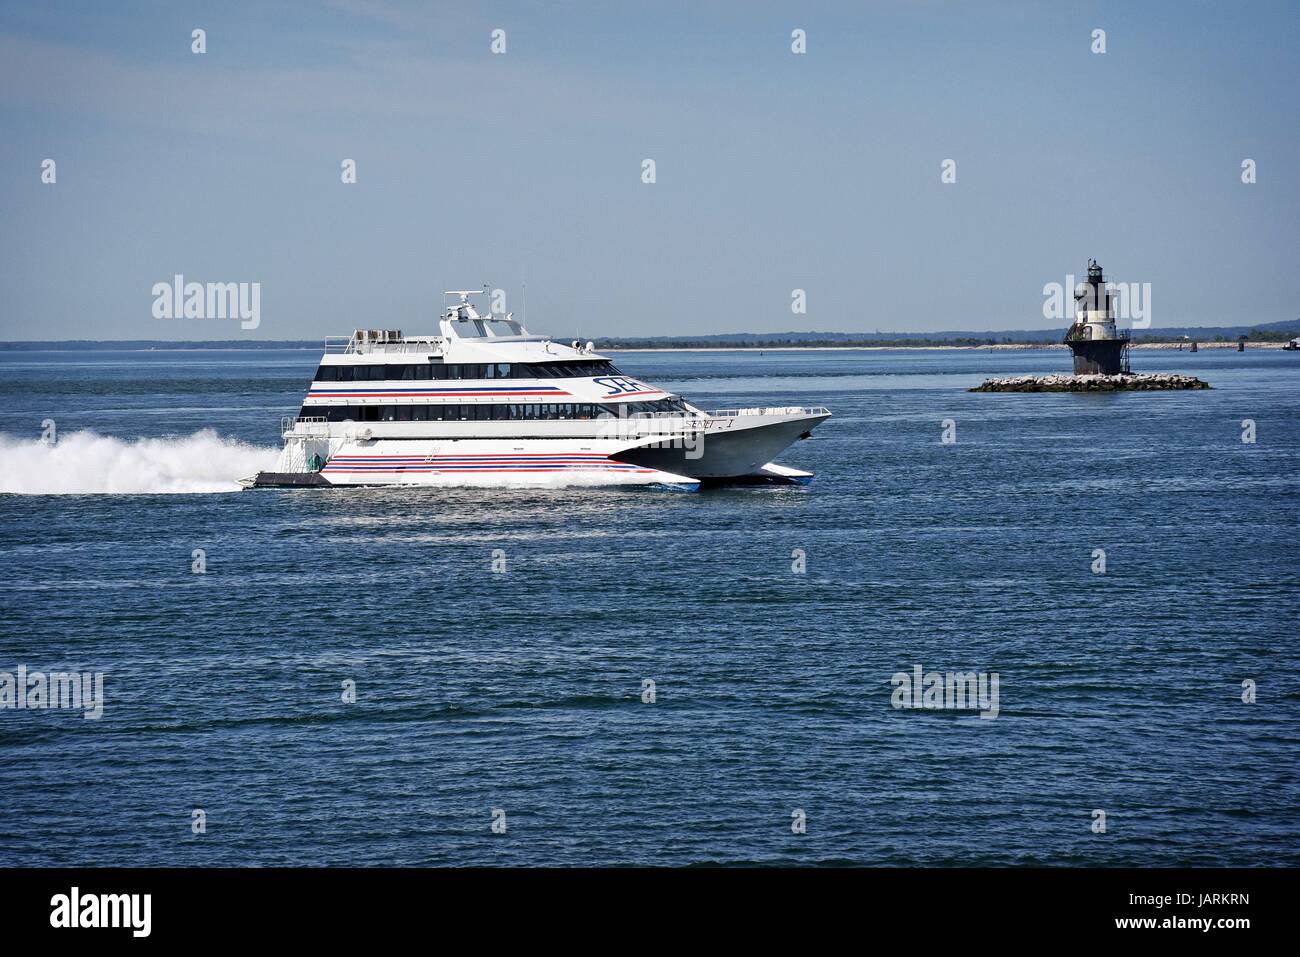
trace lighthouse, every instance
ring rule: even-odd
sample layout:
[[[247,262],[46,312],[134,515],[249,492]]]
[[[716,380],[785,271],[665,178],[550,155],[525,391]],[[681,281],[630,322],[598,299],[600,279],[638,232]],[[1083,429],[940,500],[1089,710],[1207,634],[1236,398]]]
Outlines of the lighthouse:
[[[1079,284],[1075,292],[1075,321],[1066,334],[1064,342],[1070,347],[1073,357],[1075,375],[1098,374],[1111,375],[1129,372],[1129,335],[1118,331],[1114,319],[1112,296],[1107,289],[1102,269],[1095,260],[1089,260],[1086,281]]]

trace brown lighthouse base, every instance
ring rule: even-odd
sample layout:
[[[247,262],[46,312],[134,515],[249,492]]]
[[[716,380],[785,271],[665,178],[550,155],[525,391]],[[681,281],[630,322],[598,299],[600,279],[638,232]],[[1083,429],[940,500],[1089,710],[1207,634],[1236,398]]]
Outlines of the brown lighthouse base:
[[[1130,372],[1128,352],[1129,340],[1125,338],[1089,340],[1083,339],[1069,340],[1067,344],[1073,353],[1073,370],[1075,375],[1116,375]]]

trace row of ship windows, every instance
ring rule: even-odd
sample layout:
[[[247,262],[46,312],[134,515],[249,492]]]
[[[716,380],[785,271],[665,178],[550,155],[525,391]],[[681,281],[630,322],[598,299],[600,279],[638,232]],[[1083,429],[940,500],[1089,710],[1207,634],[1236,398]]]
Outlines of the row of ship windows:
[[[625,403],[617,405],[581,403],[522,403],[367,405],[303,406],[299,416],[323,418],[330,422],[356,421],[361,422],[456,421],[491,420],[594,419],[613,418],[638,412],[686,412],[686,406],[679,400],[660,400],[652,402]]]
[[[608,361],[527,363],[523,364],[450,364],[439,361],[430,361],[423,363],[344,365],[320,365],[316,373],[315,381],[336,382],[406,380],[461,380],[589,377],[622,374]]]

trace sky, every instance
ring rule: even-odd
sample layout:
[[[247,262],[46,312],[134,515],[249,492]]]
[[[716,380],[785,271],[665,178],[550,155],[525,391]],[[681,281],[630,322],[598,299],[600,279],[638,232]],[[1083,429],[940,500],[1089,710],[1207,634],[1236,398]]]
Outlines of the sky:
[[[1044,286],[1082,273],[1092,257],[1117,281],[1149,284],[1151,326],[1244,324],[1300,318],[1300,123],[1300,17],[1295,2],[985,2],[926,0],[864,2],[450,3],[344,0],[312,2],[0,2],[0,339],[311,339],[367,327],[434,333],[445,289],[498,288],[531,329],[561,338],[823,330],[854,332],[1046,328]],[[187,282],[260,283],[257,327],[226,319],[156,318],[153,286],[181,273]],[[192,52],[194,29],[205,30],[206,53]],[[805,31],[806,53],[792,52],[793,30]],[[504,30],[505,52],[492,52],[493,30]],[[347,159],[356,162],[356,183],[342,182]],[[1093,52],[1095,30],[1105,30],[1105,53]],[[43,182],[44,160],[54,159],[55,182]],[[644,182],[644,160],[654,160],[654,183]],[[1257,181],[1241,182],[1249,158]]]

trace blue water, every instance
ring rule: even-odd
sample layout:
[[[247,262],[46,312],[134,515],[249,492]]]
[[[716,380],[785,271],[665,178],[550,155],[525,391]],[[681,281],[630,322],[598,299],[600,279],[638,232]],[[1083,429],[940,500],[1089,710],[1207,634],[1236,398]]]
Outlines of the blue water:
[[[72,711],[0,711],[0,864],[919,864],[1263,865],[1300,863],[1298,620],[1300,616],[1300,357],[1279,352],[1134,352],[1134,371],[1192,371],[1214,384],[1213,392],[1086,395],[966,393],[987,375],[1064,370],[1061,351],[624,353],[617,365],[706,406],[826,404],[836,415],[779,460],[819,474],[811,487],[700,492],[310,490],[178,495],[0,495],[0,669],[103,671],[106,702],[99,722]],[[124,438],[187,436],[204,428],[255,446],[275,446],[280,415],[295,413],[316,353],[0,353],[2,468],[43,468],[34,440],[51,417],[64,441],[84,430]],[[926,669],[999,673],[1000,714],[891,708],[891,674]],[[194,548],[206,550],[207,574],[190,572]],[[955,421],[957,443],[941,444],[941,420]],[[191,833],[193,809],[206,810],[207,833]],[[1242,443],[1242,419],[1255,420],[1257,443]],[[1107,574],[1091,572],[1095,548],[1106,550]],[[1242,703],[1243,679],[1257,682],[1257,702]],[[807,834],[791,833],[794,810],[806,812]],[[1106,834],[1092,833],[1094,808],[1106,811]],[[356,681],[357,703],[342,703],[343,681]],[[505,811],[506,833],[492,833],[493,809]],[[492,573],[492,550],[505,551],[506,572]],[[642,703],[642,680],[655,681],[656,702]],[[791,571],[796,548],[806,555],[806,573]]]

